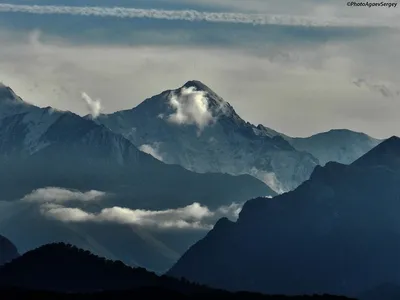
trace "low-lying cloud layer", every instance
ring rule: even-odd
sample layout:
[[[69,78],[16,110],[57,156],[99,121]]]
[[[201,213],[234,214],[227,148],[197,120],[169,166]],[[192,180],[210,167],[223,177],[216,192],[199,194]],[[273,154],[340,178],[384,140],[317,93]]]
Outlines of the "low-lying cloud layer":
[[[211,229],[217,220],[222,217],[237,218],[241,209],[242,205],[234,203],[229,206],[223,206],[214,211],[196,202],[185,207],[174,209],[161,210],[157,211],[138,209],[132,209],[116,206],[103,208],[96,212],[90,212],[81,208],[68,206],[67,203],[73,201],[80,201],[84,202],[93,201],[101,201],[107,194],[99,191],[79,192],[61,188],[51,187],[35,190],[30,194],[21,199],[21,203],[26,203],[37,204],[43,216],[63,222],[79,223],[83,222],[112,223],[142,226],[155,229],[186,229],[207,230]]]

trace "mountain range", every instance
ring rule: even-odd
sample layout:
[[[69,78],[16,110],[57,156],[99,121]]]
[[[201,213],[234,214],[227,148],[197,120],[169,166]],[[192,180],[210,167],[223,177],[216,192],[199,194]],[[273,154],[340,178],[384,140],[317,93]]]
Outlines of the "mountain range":
[[[236,223],[224,218],[220,219],[206,237],[191,247],[173,267],[168,274],[215,287],[231,290],[244,290],[276,294],[305,294],[325,292],[355,297],[387,283],[400,285],[400,262],[397,257],[400,250],[400,223],[398,213],[400,206],[400,140],[397,136],[386,140],[349,165],[332,162],[315,168],[310,178],[293,191],[271,198],[257,198],[246,202]]]
[[[182,208],[197,202],[212,210],[234,203],[241,203],[251,197],[263,195],[276,195],[269,187],[259,180],[249,175],[235,176],[218,173],[200,174],[189,171],[178,165],[168,165],[139,150],[126,138],[93,121],[68,112],[59,111],[49,107],[41,108],[26,103],[8,87],[1,85],[0,92],[0,200],[18,204],[18,209],[4,215],[0,221],[0,230],[14,241],[23,252],[46,243],[58,241],[74,242],[79,246],[105,256],[121,259],[130,264],[149,267],[154,270],[165,270],[195,241],[206,232],[197,230],[187,233],[156,231],[150,232],[146,227],[102,223],[72,222],[62,222],[42,217],[42,209],[33,203],[21,207],[20,202],[27,195],[37,190],[55,187],[80,192],[97,191],[107,195],[102,201],[76,201],[66,217],[74,220],[83,214],[78,209],[91,213],[98,214],[104,209],[116,207],[157,211]],[[31,232],[28,238],[25,232]],[[129,246],[125,246],[124,239]]]
[[[128,209],[160,215],[173,209],[186,208],[192,216],[201,204],[212,212],[205,211],[209,216],[234,204],[239,206],[247,200],[256,197],[274,196],[279,192],[290,191],[309,178],[316,166],[330,160],[351,162],[380,142],[364,134],[345,130],[335,130],[306,138],[292,138],[261,125],[255,126],[241,119],[231,105],[200,81],[189,81],[180,88],[163,92],[146,100],[135,108],[106,115],[81,117],[71,112],[60,111],[50,107],[40,108],[23,101],[11,88],[0,84],[0,200],[5,200],[6,206],[15,205],[12,209],[1,209],[0,231],[15,242],[22,253],[46,243],[65,241],[109,258],[122,260],[128,264],[160,271],[166,270],[194,243],[206,234],[206,229],[194,230],[160,230],[126,222],[126,216],[118,222],[119,214],[126,214]],[[54,202],[62,189],[70,194],[85,193],[103,195],[100,201],[67,200],[69,205],[59,202],[47,204],[21,203],[29,195],[38,191],[46,192],[50,188],[54,192],[41,202]],[[104,212],[109,212],[107,221],[86,221]],[[51,209],[57,220],[43,215],[43,209]],[[185,228],[186,224],[180,220],[178,225]]]
[[[56,187],[74,188],[80,190],[98,190],[120,195],[114,199],[114,204],[137,208],[158,209],[180,207],[198,201],[211,207],[243,201],[254,195],[271,195],[275,194],[266,185],[250,176],[231,176],[223,174],[199,174],[188,171],[177,165],[167,165],[140,151],[129,141],[122,136],[92,121],[69,112],[60,112],[48,107],[40,108],[24,102],[9,88],[0,86],[0,161],[2,165],[0,169],[1,200],[12,200],[19,199],[33,190],[49,186]]]
[[[189,170],[203,173],[208,172],[216,172],[232,174],[250,174],[260,179],[277,192],[285,192],[293,189],[309,178],[315,166],[330,161],[336,161],[342,163],[350,163],[374,147],[381,141],[360,133],[344,130],[334,130],[305,138],[293,138],[261,125],[256,126],[242,119],[231,105],[200,81],[193,80],[174,90],[168,90],[145,100],[135,108],[97,117],[95,121],[124,136],[140,149],[147,150],[159,159],[169,164],[178,164]]]

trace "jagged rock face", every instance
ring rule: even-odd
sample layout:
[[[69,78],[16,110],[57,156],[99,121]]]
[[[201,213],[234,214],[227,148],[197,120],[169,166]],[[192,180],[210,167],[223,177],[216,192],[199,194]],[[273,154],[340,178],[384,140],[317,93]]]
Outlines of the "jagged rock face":
[[[363,134],[346,130],[334,130],[305,138],[293,138],[261,125],[255,126],[243,120],[236,112],[232,106],[207,86],[199,81],[191,80],[178,89],[165,91],[144,101],[135,108],[101,116],[95,121],[121,134],[142,150],[169,164],[177,164],[196,172],[221,172],[235,175],[242,174],[249,174],[263,181],[278,193],[292,190],[309,178],[316,164],[325,165],[329,160],[347,164],[357,159],[382,141]]]
[[[270,199],[259,198],[248,201],[244,206],[236,223],[221,220],[208,235],[188,250],[168,274],[220,288],[235,290],[249,290],[272,294],[303,294],[326,293],[355,296],[388,282],[399,286],[400,264],[398,257],[400,249],[400,222],[398,217],[400,188],[400,138],[393,137],[383,142],[350,165],[331,162],[322,167],[316,167],[309,180],[293,191]]]
[[[153,155],[168,164],[178,164],[190,170],[202,173],[207,172],[218,172],[236,175],[243,174],[249,174],[258,178],[267,184],[277,192],[291,190],[307,179],[318,162],[310,153],[297,151],[283,137],[267,135],[265,131],[243,120],[235,111],[231,105],[202,83],[198,81],[189,81],[179,89],[166,91],[146,100],[133,109],[100,116],[96,121],[123,135],[139,148],[150,149]]]
[[[18,251],[15,245],[10,241],[6,238],[0,235],[0,266],[18,257],[19,255]]]

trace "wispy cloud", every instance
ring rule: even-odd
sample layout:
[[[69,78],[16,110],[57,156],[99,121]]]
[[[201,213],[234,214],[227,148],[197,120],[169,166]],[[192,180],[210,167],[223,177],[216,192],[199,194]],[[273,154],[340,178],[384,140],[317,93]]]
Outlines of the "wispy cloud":
[[[380,82],[374,82],[370,80],[362,78],[355,79],[352,83],[358,87],[365,87],[369,89],[370,91],[378,93],[382,95],[383,97],[388,98],[399,97],[400,95],[400,90],[398,90],[392,87],[391,88],[389,84],[387,84]]]
[[[303,26],[363,26],[367,27],[376,26],[386,26],[397,27],[399,23],[393,24],[389,24],[383,19],[347,18],[324,17],[322,18],[315,16],[279,15],[237,13],[227,12],[204,12],[193,10],[173,10],[151,9],[140,9],[121,7],[85,7],[63,6],[35,5],[24,5],[4,4],[0,4],[0,12],[18,12],[36,14],[56,14],[71,15],[124,18],[146,18],[164,20],[175,20],[195,22],[229,23],[240,24],[265,25],[280,25]]]
[[[61,188],[55,187],[47,187],[31,191],[33,192],[20,199],[24,202],[45,203],[51,202],[52,203],[63,203],[71,201],[81,201],[85,202],[90,201],[97,201],[103,199],[106,195],[106,193],[99,191],[94,190],[83,192]]]
[[[101,101],[99,99],[93,100],[89,95],[84,92],[82,92],[81,95],[82,100],[85,102],[90,113],[93,118],[97,118],[100,114],[102,109]]]

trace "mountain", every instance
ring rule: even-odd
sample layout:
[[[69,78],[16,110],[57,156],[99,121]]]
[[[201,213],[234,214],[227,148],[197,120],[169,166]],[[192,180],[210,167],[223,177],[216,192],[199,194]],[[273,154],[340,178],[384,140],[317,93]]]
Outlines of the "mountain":
[[[15,245],[9,240],[3,236],[0,235],[0,266],[18,257],[19,255],[18,251]]]
[[[242,203],[250,197],[276,194],[269,187],[259,180],[249,175],[235,176],[224,174],[200,174],[189,171],[178,165],[168,165],[139,150],[128,139],[89,119],[83,118],[70,112],[59,111],[51,108],[40,108],[27,103],[20,98],[8,87],[1,85],[0,93],[0,199],[19,204],[21,199],[35,190],[50,187],[64,188],[79,193],[95,190],[107,194],[104,200],[93,203],[78,201],[72,202],[71,210],[82,209],[88,213],[95,214],[105,209],[116,207],[157,211],[185,207],[195,202],[205,205],[211,210],[234,203]],[[105,255],[122,259],[127,263],[140,262],[137,264],[157,270],[165,270],[205,231],[182,232],[182,240],[178,231],[174,236],[163,231],[152,232],[143,227],[102,223],[86,224],[86,222],[55,222],[44,217],[38,206],[14,211],[0,220],[0,229],[24,250],[54,241],[80,241],[79,245]],[[129,247],[117,242],[117,238],[133,242]],[[30,228],[42,228],[28,238],[25,232],[30,232]],[[103,237],[102,232],[107,232],[107,238]],[[71,212],[68,216],[73,219],[74,215]],[[110,228],[115,228],[113,235]]]
[[[118,261],[112,261],[96,256],[89,252],[64,243],[47,244],[29,252],[0,268],[0,286],[4,289],[8,287],[15,288],[7,291],[16,294],[26,294],[30,289],[34,295],[33,290],[40,291],[64,292],[72,296],[76,293],[86,293],[85,298],[93,298],[94,294],[88,294],[101,291],[97,296],[104,296],[108,295],[107,299],[115,299],[115,297],[127,299],[140,295],[172,296],[185,299],[189,297],[203,298],[213,296],[220,298],[271,299],[272,297],[249,293],[233,294],[219,290],[215,290],[202,286],[190,283],[185,280],[178,280],[165,276],[160,277],[141,268],[131,268]],[[341,297],[304,297],[315,299],[344,299]],[[60,298],[65,299],[66,294],[52,294],[55,299]],[[84,296],[78,294],[74,297]]]
[[[331,131],[316,134],[306,138],[294,138],[285,136],[284,138],[295,148],[300,151],[305,151],[311,154],[318,159],[321,166],[331,161],[338,162],[344,164],[349,164],[351,163],[363,155],[383,141],[381,140],[373,138],[363,133],[341,129],[329,130]]]
[[[274,136],[266,135],[264,130],[245,121],[237,114],[232,106],[204,84],[198,81],[189,81],[180,88],[165,91],[146,100],[136,107],[132,109],[117,112],[107,115],[100,115],[95,121],[124,136],[140,149],[153,155],[168,164],[177,164],[195,172],[219,172],[237,175],[242,174],[250,174],[260,179],[276,191],[280,192],[290,190],[294,188],[307,179],[318,162],[313,156],[308,153],[296,150],[292,145],[279,135]]]
[[[323,292],[353,296],[357,296],[363,292],[388,282],[399,284],[400,262],[397,257],[400,250],[400,223],[397,212],[400,208],[400,141],[399,137],[393,137],[383,142],[350,165],[329,162],[323,167],[317,166],[309,179],[293,191],[273,198],[257,198],[246,202],[236,223],[222,218],[203,239],[189,249],[167,274],[172,276],[184,277],[192,281],[230,290],[246,290],[277,294],[318,293]]]
[[[250,176],[232,176],[221,174],[197,174],[175,165],[167,165],[140,151],[125,138],[100,125],[69,112],[60,112],[50,108],[40,108],[23,103],[23,113],[3,113],[0,122],[0,175],[0,187],[2,199],[18,199],[38,188],[53,186],[88,190],[93,189],[119,194],[125,197],[119,201],[128,207],[143,208],[173,208],[199,201],[203,204],[217,207],[221,205],[221,198],[225,204],[242,201],[250,196],[275,194],[266,185]],[[0,92],[0,95],[11,95],[7,91]],[[12,105],[21,106],[20,101]]]

